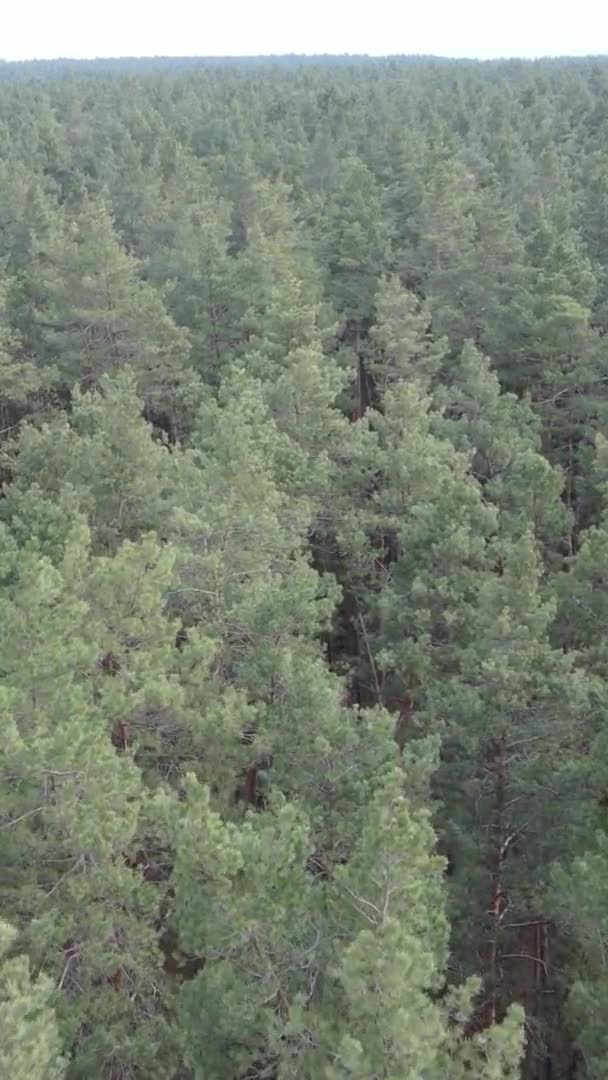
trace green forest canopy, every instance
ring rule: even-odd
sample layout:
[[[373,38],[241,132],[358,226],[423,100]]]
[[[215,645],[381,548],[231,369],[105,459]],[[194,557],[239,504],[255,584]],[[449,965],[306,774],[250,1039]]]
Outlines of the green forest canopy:
[[[476,62],[295,57],[227,63],[194,60],[57,62],[0,65],[0,706],[4,748],[0,780],[0,1076],[18,1080],[602,1080],[608,1076],[608,222],[608,60]]]

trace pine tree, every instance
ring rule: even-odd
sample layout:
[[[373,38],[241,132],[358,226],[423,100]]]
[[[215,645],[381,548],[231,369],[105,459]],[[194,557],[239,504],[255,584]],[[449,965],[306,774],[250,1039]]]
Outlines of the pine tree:
[[[52,369],[40,369],[28,358],[23,358],[18,338],[9,325],[7,296],[10,286],[8,282],[0,280],[0,384],[2,388],[2,398],[0,402],[0,440],[4,440],[13,435],[20,422],[28,412],[35,411],[42,403],[43,393],[52,383],[54,373]]]
[[[187,947],[207,958],[203,970],[182,995],[182,1008],[193,1074],[227,1076],[252,1068],[278,1077],[405,1076],[444,1077],[448,1061],[465,1076],[473,1064],[478,1076],[514,1077],[522,1047],[516,1010],[503,1030],[471,1041],[463,1040],[463,1022],[475,987],[469,986],[440,1006],[428,995],[443,986],[447,929],[441,905],[441,860],[432,854],[433,836],[424,812],[412,808],[404,794],[410,777],[394,769],[380,782],[365,825],[344,865],[331,872],[318,854],[306,860],[311,844],[307,823],[295,806],[278,801],[270,814],[250,817],[241,830],[225,824],[211,811],[209,793],[190,782],[186,812],[167,808],[181,841],[176,872],[177,918]]]
[[[319,233],[318,241],[323,262],[329,272],[329,293],[340,315],[360,330],[372,314],[377,278],[388,269],[388,234],[383,218],[379,192],[372,173],[361,159],[351,158],[343,163],[335,194],[328,203],[318,225]]]
[[[36,981],[31,981],[28,961],[24,956],[6,957],[17,935],[16,930],[4,922],[0,922],[1,965],[0,970],[0,1068],[4,1076],[19,1080],[59,1080],[64,1076],[65,1063],[60,1055],[60,1045],[56,1022],[50,1002],[52,987],[51,981],[41,976]]]
[[[231,205],[218,196],[205,169],[193,156],[182,151],[177,153],[175,171],[166,185],[158,204],[155,227],[151,231],[146,260],[150,280],[161,289],[169,311],[179,327],[187,327],[192,348],[192,363],[206,381],[216,383],[238,347],[241,339],[239,324],[243,303],[237,278],[237,264],[228,250],[231,227]]]
[[[501,391],[499,379],[488,358],[484,357],[471,342],[466,342],[457,363],[450,367],[451,386],[437,388],[435,399],[444,411],[445,420],[437,428],[460,449],[470,453],[472,473],[482,486],[485,497],[500,509],[500,532],[514,538],[523,534],[532,528],[536,537],[544,543],[546,554],[570,533],[572,522],[561,501],[564,479],[560,468],[552,467],[542,454],[541,424],[528,399],[518,399],[514,394]]]
[[[130,751],[132,718],[158,707],[167,660],[174,650],[175,628],[161,618],[162,597],[171,569],[171,557],[149,541],[138,547],[125,546],[115,559],[91,559],[87,550],[87,531],[82,519],[75,518],[64,542],[62,560],[55,566],[32,545],[27,553],[4,536],[2,585],[3,725],[7,734],[6,768],[13,780],[3,787],[0,804],[2,818],[3,908],[19,916],[22,942],[35,966],[49,972],[58,990],[55,998],[61,1041],[70,1059],[68,1076],[111,1075],[112,1068],[144,1068],[149,1076],[165,1075],[176,1049],[167,1021],[171,995],[161,968],[156,929],[161,892],[130,859],[133,851],[144,846],[145,796],[140,773]],[[164,987],[162,1009],[158,992]]]
[[[103,202],[86,204],[76,220],[68,223],[54,236],[40,270],[39,288],[43,298],[37,310],[35,350],[56,362],[63,382],[69,390],[76,383],[87,389],[94,388],[103,374],[114,372],[130,365],[135,373],[139,389],[152,413],[158,417],[166,413],[172,434],[184,423],[180,413],[187,413],[197,395],[196,381],[186,364],[189,349],[185,335],[178,330],[167,313],[158,294],[140,278],[136,261],[121,248],[115,233],[110,212]]]
[[[445,355],[447,345],[445,341],[434,342],[430,332],[431,318],[429,313],[414,294],[402,287],[396,276],[382,280],[376,299],[376,321],[370,333],[375,349],[366,361],[366,368],[380,391],[385,387],[399,381],[415,378],[421,383],[427,383],[437,372]]]
[[[56,528],[65,529],[66,521],[76,508],[86,514],[96,551],[114,549],[123,539],[137,539],[147,532],[157,530],[165,535],[181,489],[176,460],[166,446],[154,438],[151,426],[143,419],[144,402],[138,397],[132,372],[123,372],[114,379],[101,377],[96,395],[78,390],[74,392],[70,414],[56,413],[44,426],[24,426],[10,460],[12,483],[2,507],[2,518],[12,521],[13,532],[26,542],[29,534],[52,539]]]

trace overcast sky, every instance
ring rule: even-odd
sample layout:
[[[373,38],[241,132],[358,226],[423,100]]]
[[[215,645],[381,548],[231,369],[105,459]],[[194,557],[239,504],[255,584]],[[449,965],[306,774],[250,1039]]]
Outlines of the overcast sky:
[[[0,36],[0,57],[7,59],[141,55],[252,55],[276,53],[362,53],[375,54],[414,53],[485,58],[503,56],[578,55],[608,53],[608,2],[602,0],[403,0],[247,0],[50,0],[4,0]]]

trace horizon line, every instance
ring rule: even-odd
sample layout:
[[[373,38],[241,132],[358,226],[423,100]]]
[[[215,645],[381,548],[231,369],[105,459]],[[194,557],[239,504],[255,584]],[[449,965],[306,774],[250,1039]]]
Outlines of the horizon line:
[[[47,63],[84,63],[130,61],[207,61],[222,62],[229,61],[301,59],[306,60],[348,59],[355,60],[439,60],[443,61],[489,63],[511,61],[530,63],[546,60],[608,60],[608,53],[540,53],[530,56],[515,53],[484,56],[418,52],[404,53],[324,52],[289,52],[267,53],[167,54],[128,54],[84,56],[76,55],[30,56],[18,58],[8,58],[0,56],[0,64],[9,65]]]

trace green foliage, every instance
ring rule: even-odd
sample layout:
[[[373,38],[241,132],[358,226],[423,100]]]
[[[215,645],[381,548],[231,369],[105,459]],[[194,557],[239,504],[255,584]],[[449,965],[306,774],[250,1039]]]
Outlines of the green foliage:
[[[51,981],[43,976],[32,982],[27,959],[22,956],[7,959],[6,957],[17,935],[15,929],[3,921],[0,925],[0,1037],[0,1068],[4,1076],[19,1080],[60,1080],[64,1075],[65,1064],[60,1055],[60,1045],[56,1022],[50,1002],[52,991]]]
[[[210,809],[209,792],[188,781],[187,815],[173,813],[178,839],[176,872],[177,916],[183,939],[194,952],[207,957],[203,971],[181,996],[189,1060],[196,1076],[229,1075],[244,1069],[270,1070],[279,1077],[422,1076],[441,1077],[448,1061],[457,1060],[464,1076],[473,1064],[479,1077],[514,1077],[522,1041],[516,1010],[501,1033],[468,1043],[451,1021],[455,998],[446,1007],[433,1003],[428,993],[443,986],[448,928],[442,910],[442,861],[432,854],[433,834],[426,812],[414,809],[405,796],[410,777],[395,769],[380,780],[364,827],[344,862],[327,880],[314,880],[304,867],[311,840],[306,820],[291,806],[279,801],[268,816],[250,817],[240,829],[224,824]],[[470,1010],[474,985],[458,994],[459,1013]]]
[[[379,387],[414,378],[424,382],[436,374],[445,353],[447,345],[445,341],[434,343],[429,333],[430,315],[420,304],[415,294],[402,288],[398,279],[394,277],[382,281],[376,299],[376,322],[370,333],[379,355],[367,363],[370,373]]]
[[[175,427],[182,424],[197,386],[185,365],[189,349],[186,337],[171,320],[157,292],[141,279],[136,261],[121,248],[114,229],[109,209],[104,202],[86,203],[75,219],[61,226],[51,238],[40,267],[38,289],[42,298],[36,311],[34,347],[56,362],[62,379],[70,389],[74,382],[87,389],[95,387],[103,375],[122,369],[128,364],[136,375],[139,390],[149,406],[158,413],[166,409]]]
[[[598,1080],[607,1073],[604,952],[608,573],[605,338],[608,327],[606,115],[608,68],[604,60],[487,64],[290,58],[275,63],[101,62],[58,79],[55,66],[0,69],[0,706],[4,754],[0,767],[1,1073],[7,1077],[204,1080],[469,1080]]]

